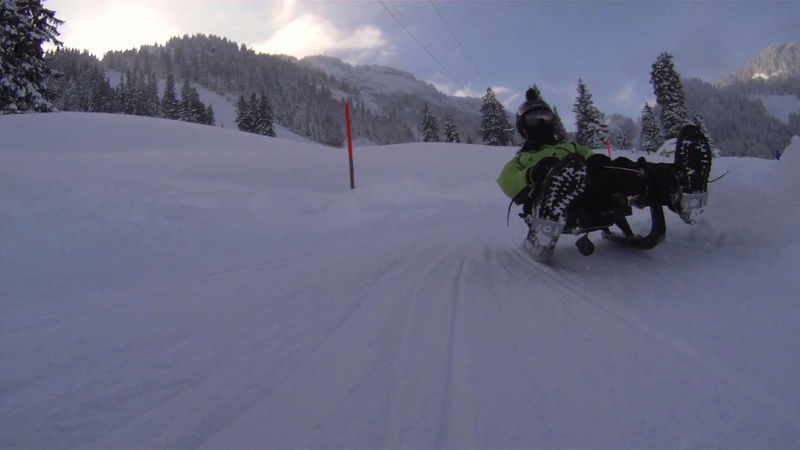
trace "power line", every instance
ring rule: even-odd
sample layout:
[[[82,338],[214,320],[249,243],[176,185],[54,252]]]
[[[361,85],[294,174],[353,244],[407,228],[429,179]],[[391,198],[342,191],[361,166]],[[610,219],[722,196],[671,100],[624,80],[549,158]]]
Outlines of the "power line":
[[[460,49],[462,53],[470,63],[477,74],[485,84],[486,88],[490,86],[486,79],[472,59],[466,51],[462,43],[457,37],[443,16],[433,0],[428,0],[433,7],[439,18],[443,22],[449,33],[457,44]]]
[[[442,69],[450,78],[451,80],[455,81],[456,78],[453,75],[435,55],[431,51],[416,35],[409,30],[407,26],[381,1],[377,2],[385,9],[387,13],[395,19],[395,20],[420,46]]]

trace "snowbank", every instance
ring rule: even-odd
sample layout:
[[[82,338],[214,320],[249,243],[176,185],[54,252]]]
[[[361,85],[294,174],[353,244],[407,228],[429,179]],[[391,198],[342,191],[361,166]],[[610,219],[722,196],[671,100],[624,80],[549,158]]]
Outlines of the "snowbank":
[[[538,265],[521,249],[525,224],[515,218],[505,227],[507,201],[493,181],[516,149],[464,145],[420,144],[355,148],[356,189],[350,191],[346,151],[206,126],[120,115],[60,113],[0,117],[0,436],[0,447],[98,448],[283,447],[520,447],[793,448],[800,442],[800,311],[798,305],[798,138],[779,161],[748,158],[715,158],[712,176],[730,173],[710,186],[710,206],[694,228],[668,216],[668,240],[652,251],[636,252],[596,239],[596,255],[582,258],[573,247],[574,237],[562,237],[552,265]]]

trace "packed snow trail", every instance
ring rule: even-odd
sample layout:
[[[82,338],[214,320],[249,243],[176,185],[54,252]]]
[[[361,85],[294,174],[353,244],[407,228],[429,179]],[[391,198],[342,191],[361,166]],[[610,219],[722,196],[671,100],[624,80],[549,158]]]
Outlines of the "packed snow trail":
[[[798,140],[780,162],[729,158],[715,160],[714,173],[732,172],[711,188],[709,210],[693,228],[669,216],[667,241],[650,252],[637,252],[596,239],[597,251],[592,257],[580,257],[568,235],[560,240],[552,265],[536,264],[523,250],[524,225],[517,219],[505,228],[506,201],[492,180],[514,150],[475,146],[422,144],[356,149],[356,190],[348,191],[346,157],[341,150],[168,121],[108,115],[52,114],[0,118],[0,255],[2,310],[0,325],[0,441],[2,447],[96,448],[295,447],[665,447],[790,448],[800,446],[800,307],[797,302],[798,209]]]

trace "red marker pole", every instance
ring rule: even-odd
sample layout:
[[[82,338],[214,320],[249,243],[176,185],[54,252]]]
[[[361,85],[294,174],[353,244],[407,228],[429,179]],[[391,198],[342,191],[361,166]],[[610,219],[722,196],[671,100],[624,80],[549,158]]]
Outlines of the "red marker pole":
[[[611,158],[611,156],[610,141],[608,140],[606,141],[608,153],[608,157]]]
[[[353,150],[352,142],[352,138],[351,123],[349,109],[349,104],[345,102],[345,109],[347,129],[348,145],[349,166],[350,172],[350,183],[351,189],[355,189],[354,178]]]

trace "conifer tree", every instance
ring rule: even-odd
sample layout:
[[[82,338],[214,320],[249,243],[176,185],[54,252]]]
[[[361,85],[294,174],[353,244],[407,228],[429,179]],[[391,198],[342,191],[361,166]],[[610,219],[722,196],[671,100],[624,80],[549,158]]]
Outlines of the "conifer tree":
[[[119,112],[123,113],[128,114],[127,108],[128,102],[128,92],[126,78],[124,72],[120,77],[120,81],[116,88],[116,93],[117,103],[116,107],[115,112]]]
[[[324,114],[316,121],[321,125],[316,137],[317,140],[323,144],[335,147],[341,147],[344,141],[345,135],[341,126],[336,122],[331,114]]]
[[[573,110],[576,115],[577,129],[576,141],[593,149],[600,148],[604,146],[608,136],[608,127],[605,121],[605,117],[594,105],[591,95],[582,80],[578,79],[578,96],[574,105]]]
[[[154,74],[152,72],[147,75],[147,80],[144,86],[144,102],[143,115],[151,117],[157,116],[159,114],[160,106],[160,102],[158,96],[157,80]]]
[[[253,92],[247,101],[245,97],[240,95],[236,105],[236,122],[238,129],[242,131],[274,137],[276,136],[274,129],[274,113],[267,96],[263,94],[258,98]],[[313,130],[309,129],[307,134],[311,136]]]
[[[276,135],[274,129],[273,120],[274,114],[269,101],[265,94],[261,94],[257,101],[256,106],[251,110],[254,110],[256,115],[250,119],[254,124],[254,132],[261,135],[275,137]]]
[[[440,142],[438,122],[435,116],[430,112],[429,105],[426,103],[423,110],[423,118],[420,127],[423,137],[423,142]]]
[[[249,127],[246,131],[253,133],[257,133],[258,126],[259,104],[258,99],[254,91],[250,96],[250,97],[246,104],[246,114],[248,118],[247,120]]]
[[[660,148],[664,141],[662,133],[657,122],[653,108],[646,104],[645,104],[642,110],[640,139],[638,149],[648,153],[657,151]]]
[[[188,79],[184,79],[181,91],[181,99],[179,105],[179,120],[195,123],[205,123],[205,116],[206,108],[200,100],[199,95],[196,89],[190,85]]]
[[[487,91],[483,98],[483,103],[481,109],[481,121],[479,133],[485,144],[496,146],[505,146],[509,144],[511,136],[510,132],[512,128],[509,122],[505,109],[502,104],[498,101],[494,92],[491,88],[487,88]]]
[[[142,73],[135,71],[129,78],[129,91],[131,95],[129,99],[130,103],[130,114],[137,115],[146,115],[146,84]]]
[[[215,125],[215,116],[214,112],[213,107],[209,104],[206,110],[205,121],[204,123],[211,126]]]
[[[185,78],[182,85],[179,104],[178,115],[178,119],[182,121],[192,122],[193,116],[193,112],[191,107],[192,93],[192,88],[189,82],[188,78]]]
[[[82,86],[80,90],[85,97],[86,111],[93,112],[111,112],[113,109],[113,90],[105,77],[103,72],[97,67],[92,67],[80,73],[79,80]]]
[[[31,110],[39,112],[51,111],[54,107],[46,97],[45,79],[56,74],[45,61],[42,45],[51,41],[59,47],[62,43],[55,38],[58,34],[57,27],[63,22],[55,17],[55,12],[44,7],[42,0],[0,0],[0,113],[5,114]]]
[[[123,94],[123,112],[130,115],[134,114],[136,110],[137,95],[136,91],[137,83],[136,77],[130,72],[125,73],[125,82],[122,86]]]
[[[686,109],[684,94],[679,73],[675,69],[672,55],[664,51],[657,58],[652,67],[651,79],[657,103],[661,106],[661,121],[666,139],[675,138],[683,125],[689,123],[689,116]]]
[[[67,91],[65,92],[63,109],[66,111],[81,111],[81,103],[82,95],[79,88],[77,80],[75,78],[71,78],[68,83]]]
[[[452,113],[448,113],[445,118],[445,142],[452,143],[459,143],[461,142],[459,134],[456,130],[456,127]]]
[[[630,146],[628,142],[627,138],[624,132],[618,125],[616,125],[609,127],[610,131],[609,132],[608,141],[611,146],[616,149],[628,149]]]
[[[789,117],[788,126],[790,133],[800,136],[800,113],[790,113]]]
[[[168,119],[178,119],[179,115],[179,103],[175,87],[173,74],[170,71],[167,75],[164,91],[161,102],[161,110],[164,117]]]
[[[250,118],[249,110],[249,106],[247,101],[242,94],[240,95],[235,107],[236,111],[236,116],[235,121],[238,129],[242,131],[250,132],[253,128]]]
[[[553,107],[554,123],[553,122],[554,128],[554,136],[557,141],[561,141],[567,139],[567,132],[560,115],[556,107]]]
[[[86,90],[87,82],[85,73],[80,73],[76,75],[78,76],[70,77],[69,84],[69,88],[64,103],[64,109],[68,111],[88,111],[89,109],[88,95]]]

